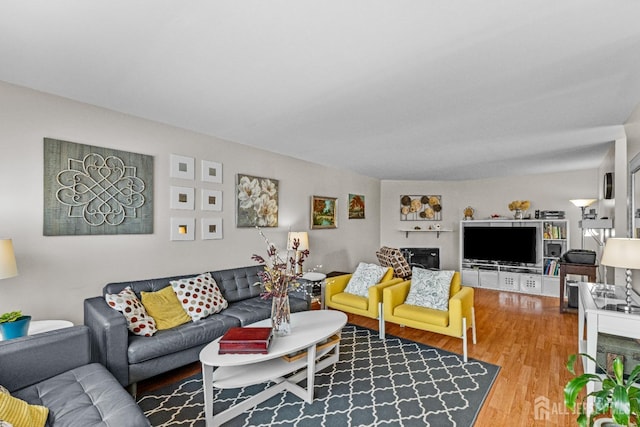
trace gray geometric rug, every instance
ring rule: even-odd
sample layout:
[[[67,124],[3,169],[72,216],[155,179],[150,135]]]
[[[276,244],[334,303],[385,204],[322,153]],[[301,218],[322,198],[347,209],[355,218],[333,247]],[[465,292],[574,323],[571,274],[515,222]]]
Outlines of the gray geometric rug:
[[[494,365],[472,359],[465,363],[460,355],[389,335],[384,341],[379,339],[376,331],[347,324],[341,334],[339,363],[315,374],[315,398],[311,405],[288,392],[278,394],[250,411],[228,422],[225,426],[419,426],[472,426],[500,368]],[[201,375],[199,374],[162,389],[140,395],[137,401],[154,427],[205,426]],[[214,390],[214,414],[264,389],[266,385],[257,385],[240,389]]]

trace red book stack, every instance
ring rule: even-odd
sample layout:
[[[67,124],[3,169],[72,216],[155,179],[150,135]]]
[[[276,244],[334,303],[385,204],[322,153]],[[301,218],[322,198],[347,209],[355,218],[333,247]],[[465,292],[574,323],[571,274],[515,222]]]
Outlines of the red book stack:
[[[219,341],[219,354],[228,354],[232,353],[239,354],[266,354],[272,337],[272,327],[233,327],[228,330]]]

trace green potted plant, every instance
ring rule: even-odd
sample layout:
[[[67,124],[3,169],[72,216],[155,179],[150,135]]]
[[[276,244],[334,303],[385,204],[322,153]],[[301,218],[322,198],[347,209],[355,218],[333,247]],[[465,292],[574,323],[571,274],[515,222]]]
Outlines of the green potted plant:
[[[573,412],[577,403],[579,407],[579,415],[577,419],[578,425],[582,426],[593,425],[595,416],[602,414],[608,414],[613,418],[608,420],[608,425],[633,426],[637,425],[638,417],[640,413],[640,389],[634,385],[640,377],[640,365],[636,365],[628,377],[624,379],[624,366],[621,358],[617,357],[613,362],[613,374],[600,374],[586,373],[576,376],[567,383],[564,390],[565,406]],[[596,390],[581,398],[577,395],[589,382],[600,383],[602,389]],[[594,398],[593,410],[588,418],[585,412],[586,400],[590,395]],[[575,376],[574,366],[577,358],[575,354],[569,357],[566,367]],[[581,353],[579,355],[592,360],[604,372],[608,372],[600,366],[594,358],[587,354]]]
[[[5,340],[19,337],[27,335],[29,325],[31,318],[31,316],[22,315],[21,311],[6,312],[0,316],[0,333]]]

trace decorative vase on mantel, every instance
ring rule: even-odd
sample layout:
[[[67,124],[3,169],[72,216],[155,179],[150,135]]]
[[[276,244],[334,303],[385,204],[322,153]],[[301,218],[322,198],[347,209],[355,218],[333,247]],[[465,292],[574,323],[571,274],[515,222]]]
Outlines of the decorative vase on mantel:
[[[516,209],[514,213],[514,219],[518,220],[522,220],[523,218],[523,210],[521,209]]]
[[[290,310],[289,297],[286,293],[281,296],[272,295],[272,300],[271,319],[273,332],[275,336],[285,336],[291,334],[291,325]]]

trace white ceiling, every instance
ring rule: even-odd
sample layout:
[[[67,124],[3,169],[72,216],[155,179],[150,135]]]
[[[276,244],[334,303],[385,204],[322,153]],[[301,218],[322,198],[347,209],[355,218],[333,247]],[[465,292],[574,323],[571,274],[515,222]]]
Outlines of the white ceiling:
[[[640,101],[640,0],[332,0],[316,1],[294,0],[0,0],[0,80],[245,144],[382,179],[448,180],[549,172],[597,167],[614,140],[624,134],[623,125]]]

